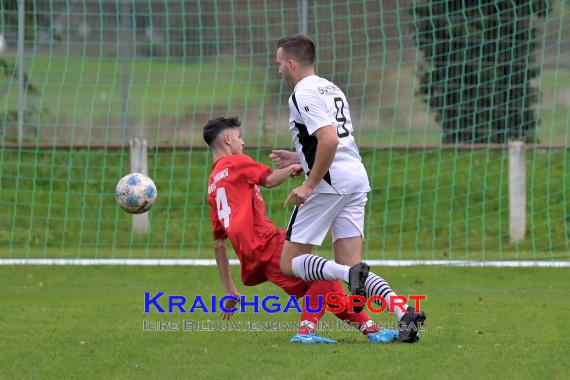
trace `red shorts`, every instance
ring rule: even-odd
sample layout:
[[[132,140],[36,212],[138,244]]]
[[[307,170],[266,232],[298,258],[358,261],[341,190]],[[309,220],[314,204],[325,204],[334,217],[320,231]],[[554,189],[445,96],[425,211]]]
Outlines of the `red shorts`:
[[[269,256],[271,258],[265,263],[250,263],[246,265],[241,264],[242,276],[242,281],[245,286],[253,286],[267,281],[271,282],[284,290],[287,294],[296,296],[297,298],[303,296],[309,287],[310,283],[298,278],[293,277],[289,277],[283,274],[280,269],[280,260],[285,240],[285,230],[282,233],[273,237],[268,243],[266,247],[269,255],[262,255],[265,257]]]
[[[313,283],[294,277],[290,277],[283,274],[280,268],[280,260],[285,239],[285,233],[274,237],[267,247],[271,250],[271,257],[269,261],[253,272],[245,272],[246,276],[242,276],[242,280],[246,286],[253,286],[268,281],[283,289],[288,295],[292,295],[298,298],[303,297]],[[330,291],[345,292],[340,281],[325,281],[329,286]],[[319,283],[324,282],[319,280]]]
[[[289,277],[284,274],[283,273],[280,268],[280,264],[281,250],[273,255],[270,261],[264,266],[263,271],[264,276],[267,281],[271,282],[284,290],[289,295],[293,295],[298,298],[304,296],[310,285],[310,283],[295,277]]]

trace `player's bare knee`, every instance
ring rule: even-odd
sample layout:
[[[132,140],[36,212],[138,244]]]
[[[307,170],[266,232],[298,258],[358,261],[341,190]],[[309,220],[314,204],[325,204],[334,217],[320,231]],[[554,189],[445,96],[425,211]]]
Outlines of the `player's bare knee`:
[[[289,276],[293,276],[292,265],[292,257],[287,257],[284,253],[281,257],[280,264],[280,269],[282,273]]]
[[[362,248],[363,244],[361,235],[356,237],[344,238],[340,238],[336,240],[333,244],[335,257],[335,261],[340,264],[345,265],[351,266],[357,264],[362,261]]]
[[[298,256],[296,248],[296,245],[288,241],[285,241],[280,261],[280,269],[285,275],[292,276],[294,275],[292,267],[292,261],[295,256]]]

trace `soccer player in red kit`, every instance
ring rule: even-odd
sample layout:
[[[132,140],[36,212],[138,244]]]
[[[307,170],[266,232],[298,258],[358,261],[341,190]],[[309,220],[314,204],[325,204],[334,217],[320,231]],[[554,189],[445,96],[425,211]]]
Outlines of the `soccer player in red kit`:
[[[296,278],[287,277],[280,271],[280,258],[285,238],[285,231],[273,225],[267,216],[265,206],[259,186],[270,188],[279,185],[290,176],[299,175],[302,171],[301,165],[295,164],[274,171],[242,153],[244,142],[241,138],[239,127],[242,123],[236,118],[218,118],[209,121],[203,131],[204,140],[211,149],[214,161],[208,184],[208,202],[211,207],[211,217],[214,239],[215,256],[221,279],[227,293],[239,299],[239,294],[233,283],[225,243],[229,239],[240,261],[242,283],[247,286],[252,286],[269,281],[280,287],[288,294],[300,298],[307,295],[312,310],[318,309],[319,295],[324,297],[331,292],[339,292],[346,295],[340,281],[321,281],[309,282]],[[350,313],[346,311],[335,314],[338,318],[357,324],[362,332],[367,335],[369,341],[386,343],[398,340],[398,331],[386,330],[379,330],[366,313]],[[301,329],[290,342],[311,343],[335,343],[330,339],[314,335],[315,327],[323,315],[325,306],[317,313],[308,313],[304,304]],[[236,301],[228,300],[225,305],[229,310],[235,307]],[[222,318],[229,319],[232,314],[222,313]]]

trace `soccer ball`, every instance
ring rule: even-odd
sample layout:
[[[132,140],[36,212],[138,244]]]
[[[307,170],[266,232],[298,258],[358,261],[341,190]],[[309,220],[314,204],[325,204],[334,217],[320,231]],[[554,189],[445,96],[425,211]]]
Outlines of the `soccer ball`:
[[[146,175],[138,173],[130,173],[122,178],[118,183],[115,192],[115,198],[120,207],[125,211],[132,214],[140,214],[149,210],[155,202],[157,195],[156,187],[153,181]]]

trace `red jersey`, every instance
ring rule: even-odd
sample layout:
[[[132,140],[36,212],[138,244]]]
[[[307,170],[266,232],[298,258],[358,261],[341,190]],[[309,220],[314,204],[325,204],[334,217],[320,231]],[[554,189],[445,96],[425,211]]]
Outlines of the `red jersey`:
[[[266,178],[271,172],[270,168],[243,154],[238,154],[220,158],[213,164],[208,184],[208,202],[211,208],[211,217],[214,239],[228,238],[232,245],[241,263],[242,282],[246,285],[255,285],[265,281],[264,277],[259,271],[282,247],[285,231],[273,225],[266,215],[265,204],[258,186],[265,185]]]

